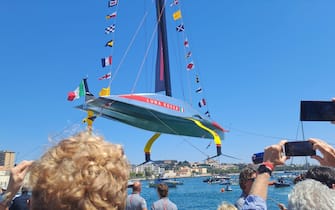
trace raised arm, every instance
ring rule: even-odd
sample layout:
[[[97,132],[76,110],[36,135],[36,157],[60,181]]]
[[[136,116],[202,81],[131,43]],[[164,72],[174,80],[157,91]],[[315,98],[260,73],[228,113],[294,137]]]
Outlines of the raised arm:
[[[22,185],[25,177],[33,161],[28,161],[24,160],[16,166],[11,169],[10,172],[10,177],[6,192],[2,195],[0,203],[0,210],[5,210],[8,206],[15,195],[18,192]]]

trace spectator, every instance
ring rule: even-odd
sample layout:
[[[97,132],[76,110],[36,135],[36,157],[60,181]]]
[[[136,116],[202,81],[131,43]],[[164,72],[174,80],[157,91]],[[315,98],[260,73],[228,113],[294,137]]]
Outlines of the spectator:
[[[154,202],[151,207],[151,210],[176,210],[178,209],[176,205],[171,201],[169,200],[168,195],[168,187],[166,184],[162,183],[161,183],[157,185],[157,191],[160,199],[159,200]]]
[[[15,198],[12,203],[9,209],[10,210],[29,210],[30,195],[28,194],[29,190],[30,189],[26,186],[23,186],[21,190],[21,195]]]
[[[305,179],[313,179],[318,181],[327,186],[331,189],[335,189],[335,169],[331,167],[323,166],[316,166],[312,168],[311,168],[307,171],[305,175]]]
[[[13,198],[22,186],[24,179],[25,176],[33,162],[24,160],[10,170],[10,177],[8,185],[5,193],[3,193],[0,197],[0,210],[3,210],[8,209],[9,205],[10,205]]]
[[[132,194],[131,194],[127,196],[126,205],[126,210],[147,210],[147,206],[146,202],[144,198],[140,196],[141,190],[142,189],[141,184],[139,181],[135,181],[133,184],[132,188],[133,190]]]
[[[236,208],[238,209],[242,209],[246,197],[248,196],[251,189],[252,184],[255,179],[257,175],[257,173],[256,169],[255,169],[250,166],[246,166],[248,167],[243,168],[239,175],[239,185],[242,190],[242,192],[240,196],[236,202],[235,203]]]
[[[32,189],[32,193],[30,206],[31,210],[60,210],[95,210],[93,209],[105,210],[109,209],[116,210],[121,210],[125,209],[129,171],[129,164],[120,145],[113,144],[105,141],[103,137],[96,136],[90,132],[82,132],[74,136],[63,140],[48,150],[39,160],[35,161],[31,168],[30,175],[30,182]]]
[[[267,209],[266,202],[268,185],[268,181],[276,165],[283,165],[289,157],[282,156],[282,148],[286,141],[287,140],[282,140],[279,144],[270,146],[265,148],[264,153],[263,164],[260,165],[258,169],[258,174],[256,179],[252,186],[249,197],[247,197],[243,207],[243,209]],[[313,148],[321,152],[322,156],[317,155],[311,157],[319,161],[321,165],[326,166],[335,166],[335,149],[331,146],[325,142],[321,140],[312,138],[308,140],[313,143]],[[321,201],[312,200],[307,201],[298,208],[303,209],[310,209],[309,202],[318,202],[314,204],[322,206]],[[299,187],[295,190],[304,190]],[[316,193],[322,193],[320,190]],[[304,183],[305,186],[309,183]],[[305,182],[304,180],[300,183]],[[301,185],[296,184],[300,187]],[[291,207],[289,205],[289,210]]]
[[[292,190],[289,195],[288,209],[291,210],[312,209],[329,210],[334,209],[335,205],[335,190],[330,189],[325,185],[318,181],[311,179],[307,179],[296,184]]]

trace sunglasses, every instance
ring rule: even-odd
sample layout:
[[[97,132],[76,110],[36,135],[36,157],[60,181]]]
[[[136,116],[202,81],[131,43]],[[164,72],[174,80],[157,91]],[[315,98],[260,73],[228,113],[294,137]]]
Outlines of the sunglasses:
[[[256,178],[248,178],[250,179],[246,179],[249,181],[254,182]]]

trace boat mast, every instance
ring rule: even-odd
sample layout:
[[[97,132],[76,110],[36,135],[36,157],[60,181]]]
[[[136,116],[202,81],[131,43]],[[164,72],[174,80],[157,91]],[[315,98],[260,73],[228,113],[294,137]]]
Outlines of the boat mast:
[[[165,94],[168,96],[172,96],[170,77],[169,57],[168,52],[167,30],[166,28],[165,5],[164,0],[156,0],[156,4],[158,25],[158,50],[157,54],[156,73],[156,80],[155,91],[157,92],[165,90]]]

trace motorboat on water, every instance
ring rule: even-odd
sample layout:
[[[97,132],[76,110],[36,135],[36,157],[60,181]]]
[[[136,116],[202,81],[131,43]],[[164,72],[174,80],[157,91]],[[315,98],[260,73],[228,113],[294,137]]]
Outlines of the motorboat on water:
[[[277,181],[275,181],[273,185],[277,188],[283,187],[287,187],[291,186],[291,183],[283,178],[284,177],[279,177]]]
[[[163,183],[167,185],[169,187],[177,187],[175,186],[183,184],[183,182],[178,180],[174,180],[167,178],[158,178],[149,182],[149,187],[157,187],[157,185]]]
[[[207,178],[202,181],[210,184],[214,184],[216,183],[220,184],[224,184],[229,182],[230,184],[230,181],[231,177],[229,176],[218,175],[214,175],[212,176]]]

